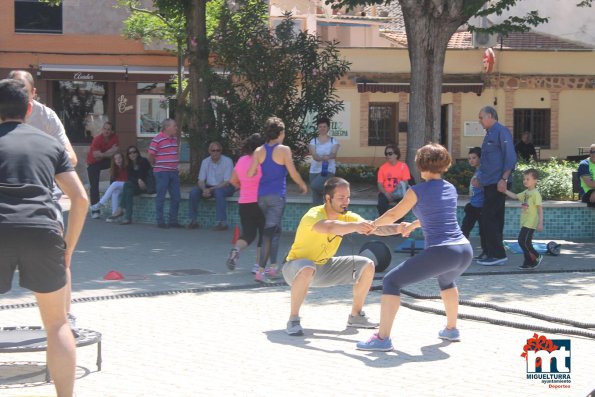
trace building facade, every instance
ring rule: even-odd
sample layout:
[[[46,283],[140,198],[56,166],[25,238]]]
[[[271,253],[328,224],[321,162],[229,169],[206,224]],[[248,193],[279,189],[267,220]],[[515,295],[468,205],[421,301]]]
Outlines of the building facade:
[[[158,46],[152,46],[124,38],[122,34],[123,21],[128,15],[128,10],[114,7],[117,1],[64,0],[60,6],[52,7],[37,1],[13,0],[0,0],[0,76],[5,77],[11,69],[26,69],[34,76],[39,100],[54,109],[64,123],[67,134],[76,150],[82,163],[92,137],[98,133],[105,121],[111,120],[119,136],[122,148],[133,144],[143,145],[159,130],[159,122],[170,115],[170,108],[164,96],[171,93],[170,82],[177,71],[177,58]]]
[[[495,107],[499,114],[500,122],[510,128],[516,141],[525,130],[530,132],[541,159],[582,155],[585,148],[592,143],[594,134],[589,110],[595,102],[595,46],[537,32],[517,33],[503,37],[474,35],[463,29],[451,38],[446,55],[443,80],[440,143],[448,147],[454,158],[465,158],[469,147],[481,145],[485,133],[478,122],[479,109],[487,105]],[[281,18],[283,11],[292,11],[297,20],[296,25],[327,40],[338,40],[341,53],[351,64],[351,70],[337,85],[339,96],[345,103],[345,110],[336,116],[336,129],[332,131],[341,142],[340,161],[378,165],[384,161],[383,145],[395,141],[402,149],[406,148],[410,89],[410,66],[403,20],[398,2],[392,2],[390,6],[360,7],[354,10],[333,10],[318,0],[296,2],[283,0],[271,0],[271,20]]]

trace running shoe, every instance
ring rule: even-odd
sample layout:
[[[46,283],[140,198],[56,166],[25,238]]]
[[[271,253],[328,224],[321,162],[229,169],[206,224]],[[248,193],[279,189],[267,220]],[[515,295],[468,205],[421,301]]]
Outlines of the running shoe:
[[[373,329],[378,327],[380,325],[377,323],[371,322],[364,312],[360,311],[358,315],[354,316],[350,314],[348,317],[347,327],[356,328]]]
[[[374,333],[371,338],[367,341],[358,342],[355,347],[359,350],[370,351],[381,351],[386,352],[391,351],[394,349],[391,338],[389,337],[382,339],[378,336],[378,333]]]
[[[302,336],[303,334],[303,329],[300,323],[300,318],[298,317],[296,318],[292,318],[294,319],[288,321],[286,329],[286,333],[291,336]]]
[[[235,270],[237,263],[239,259],[239,252],[236,248],[232,248],[230,252],[226,264],[229,270]]]
[[[439,338],[450,341],[460,341],[460,333],[458,329],[456,328],[448,329],[450,328],[445,327],[443,330],[439,331]]]

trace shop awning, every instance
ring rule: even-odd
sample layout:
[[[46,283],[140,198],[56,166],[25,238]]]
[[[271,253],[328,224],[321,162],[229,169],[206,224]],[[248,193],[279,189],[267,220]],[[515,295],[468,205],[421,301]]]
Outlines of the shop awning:
[[[88,65],[72,65],[50,64],[41,64],[39,67],[38,77],[42,79],[57,80],[99,81],[126,81],[126,66],[120,66]]]
[[[133,82],[167,82],[175,80],[178,71],[176,67],[161,67],[139,66],[127,66],[127,80]],[[187,69],[183,73],[188,74]]]
[[[367,83],[357,83],[358,92],[361,93],[369,92],[374,93],[378,92],[385,93],[396,93],[403,92],[410,93],[410,83]],[[445,82],[442,86],[442,93],[474,93],[478,95],[482,93],[484,84],[480,82],[452,83]]]
[[[172,76],[177,75],[177,67],[171,67],[131,66],[121,65],[70,65],[48,64],[40,64],[38,77],[42,79],[57,80],[101,81],[119,81],[142,82],[167,82],[172,80]]]

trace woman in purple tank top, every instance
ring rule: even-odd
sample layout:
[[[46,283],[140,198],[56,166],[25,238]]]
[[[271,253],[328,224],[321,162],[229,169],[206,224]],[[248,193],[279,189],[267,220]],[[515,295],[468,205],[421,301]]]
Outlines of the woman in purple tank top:
[[[281,228],[281,222],[285,206],[286,186],[286,177],[288,173],[293,180],[300,188],[302,194],[307,194],[307,186],[297,171],[295,167],[290,147],[282,144],[285,134],[283,121],[276,117],[271,117],[265,122],[264,136],[267,142],[255,150],[252,163],[248,172],[248,176],[256,176],[260,164],[262,174],[258,192],[258,203],[265,217],[265,226],[263,236],[263,242],[259,259],[259,268],[254,278],[258,282],[268,282],[268,277],[275,278],[279,276],[280,272],[277,266],[277,258]],[[270,257],[270,268],[265,270],[266,264]]]
[[[425,241],[425,249],[419,254],[410,258],[389,271],[383,278],[383,291],[381,301],[381,313],[379,330],[369,340],[357,343],[357,349],[369,351],[391,351],[393,347],[390,336],[393,323],[400,305],[400,292],[403,287],[436,276],[446,312],[446,325],[438,334],[439,338],[451,341],[460,341],[460,333],[456,327],[458,314],[458,290],[454,281],[470,266],[473,255],[472,247],[461,231],[457,221],[457,192],[453,185],[442,179],[442,174],[450,167],[451,158],[446,148],[438,144],[429,144],[417,150],[415,161],[416,165],[425,182],[416,185],[407,191],[401,202],[373,222],[377,226],[392,224],[412,210],[417,219],[411,223],[401,223],[403,236],[407,237],[415,228],[422,227]]]

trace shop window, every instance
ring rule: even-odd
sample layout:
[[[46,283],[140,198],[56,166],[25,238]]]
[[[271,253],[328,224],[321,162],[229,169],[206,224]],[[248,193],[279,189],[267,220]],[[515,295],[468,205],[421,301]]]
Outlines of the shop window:
[[[168,98],[162,95],[137,95],[137,136],[142,137],[151,137],[157,135],[160,131],[163,124],[163,121],[169,117],[169,102]]]
[[[63,13],[62,2],[58,5],[54,6],[35,0],[15,0],[15,32],[24,33],[42,33],[61,34],[63,31]]]
[[[100,132],[104,122],[109,121],[107,113],[107,97],[108,85],[106,82],[84,81],[55,81],[53,87],[53,107],[63,122],[67,135],[72,143],[83,143],[90,142],[94,136]]]
[[[384,146],[390,143],[396,143],[397,123],[397,103],[369,103],[369,110],[368,135],[368,146]]]
[[[514,109],[514,121],[513,130],[515,143],[519,141],[523,132],[528,131],[531,135],[533,144],[542,148],[550,148],[551,122],[551,113],[550,109]]]

